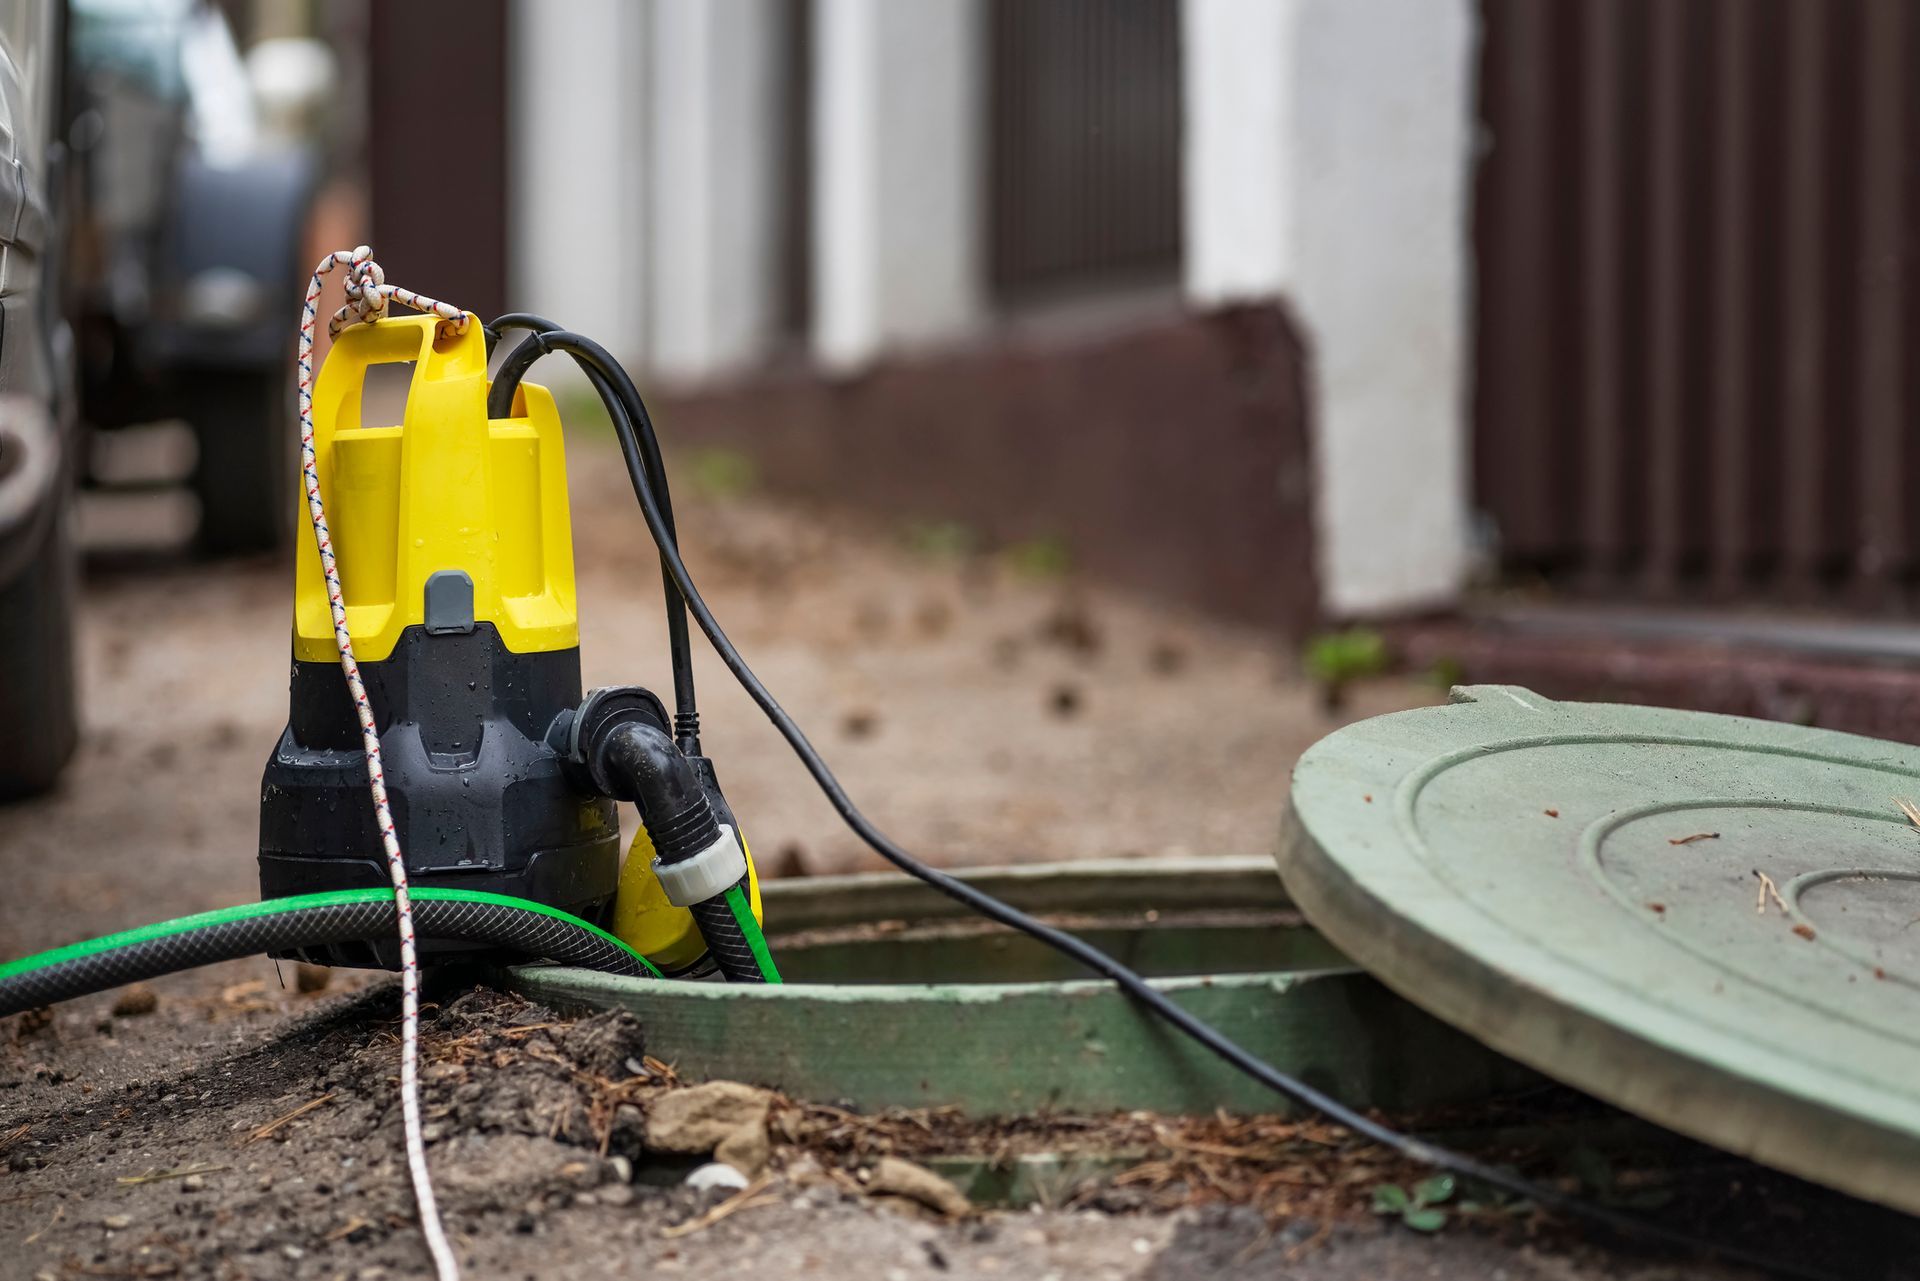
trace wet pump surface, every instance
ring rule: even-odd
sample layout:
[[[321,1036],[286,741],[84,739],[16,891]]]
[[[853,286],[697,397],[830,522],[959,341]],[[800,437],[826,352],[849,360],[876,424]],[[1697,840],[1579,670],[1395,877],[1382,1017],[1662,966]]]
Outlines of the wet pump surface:
[[[753,498],[702,498],[681,494],[688,558],[729,630],[884,827],[948,865],[1151,854],[1270,853],[1293,758],[1335,724],[1266,639],[929,545],[939,540],[848,530]],[[774,1144],[774,1182],[706,1227],[665,1235],[712,1212],[724,1195],[625,1183],[617,1156],[634,1163],[634,1114],[663,1083],[629,1070],[645,1031],[607,1020],[580,1027],[516,1003],[444,993],[425,1037],[430,1154],[451,1228],[472,1276],[1208,1277],[1640,1279],[1747,1275],[1583,1244],[1580,1236],[1510,1214],[1425,1236],[1378,1220],[1367,1209],[1373,1185],[1407,1173],[1362,1155],[1269,1165],[1219,1154],[1143,1177],[1134,1195],[945,1223],[866,1196],[857,1172],[889,1150],[920,1154],[900,1127]],[[424,1269],[398,1135],[397,989],[387,977],[334,971],[324,986],[259,958],[159,980],[141,997],[106,993],[0,1031],[0,1276],[402,1277]],[[209,565],[135,548],[93,558],[84,610],[87,741],[59,795],[0,811],[0,956],[253,898],[259,769],[285,717],[289,565]],[[609,448],[574,444],[574,498],[587,684],[666,681],[656,567]],[[708,745],[768,872],[791,875],[872,867],[755,711],[703,651],[699,671]],[[1754,1192],[1754,1170],[1731,1162],[1706,1189],[1719,1202],[1753,1208],[1737,1230],[1827,1222],[1827,1203]],[[1221,1193],[1278,1172],[1364,1170],[1316,1202],[1271,1179],[1261,1195]],[[1346,714],[1358,717],[1436,697],[1414,681],[1360,688]],[[1138,1122],[1090,1132],[1097,1142],[1145,1143]],[[1193,1141],[1244,1148],[1247,1134],[1220,1130]]]

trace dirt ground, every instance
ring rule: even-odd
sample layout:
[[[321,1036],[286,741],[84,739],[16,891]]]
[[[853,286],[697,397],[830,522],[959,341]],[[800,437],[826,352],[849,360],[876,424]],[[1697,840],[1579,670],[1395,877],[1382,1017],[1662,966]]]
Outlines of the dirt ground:
[[[1507,1281],[1734,1281],[1751,1273],[1609,1255],[1557,1233],[1541,1242],[1527,1216],[1424,1236],[1370,1222],[1361,1197],[1327,1217],[1278,1218],[1206,1193],[1193,1171],[1171,1189],[1171,1211],[1147,1197],[1119,1210],[1099,1199],[1025,1211],[939,1216],[901,1198],[867,1195],[858,1175],[929,1123],[901,1117],[847,1125],[836,1109],[777,1099],[766,1129],[776,1138],[767,1172],[741,1193],[651,1185],[636,1174],[647,1116],[675,1086],[645,1054],[645,1029],[626,1015],[567,1022],[536,1006],[481,990],[442,994],[423,1036],[423,1105],[438,1196],[465,1266],[473,1277],[581,1279],[612,1275],[930,1278],[1322,1278],[1328,1281],[1501,1277]],[[1,1062],[9,1091],[8,1174],[0,1186],[1,1276],[387,1277],[418,1275],[425,1265],[403,1159],[394,1086],[394,991],[388,983],[290,1012],[283,1002],[174,998],[145,1019],[71,1019],[19,1038]],[[1400,1171],[1322,1128],[1267,1122],[1268,1132],[1296,1133],[1305,1170],[1359,1160],[1368,1179]],[[130,1042],[171,1044],[174,1056],[137,1072],[118,1052]],[[921,1141],[954,1140],[949,1124]],[[1184,1143],[1203,1154],[1221,1143]]]
[[[713,485],[679,494],[688,559],[732,635],[883,828],[947,866],[1114,856],[1269,852],[1294,757],[1336,724],[1265,637],[1087,589],[1056,569],[954,552],[952,535],[857,529]],[[934,1222],[871,1199],[848,1181],[873,1151],[839,1151],[834,1177],[802,1143],[779,1151],[769,1186],[704,1227],[721,1194],[628,1184],[639,1140],[587,1122],[644,1047],[644,1029],[578,1029],[549,1015],[447,991],[427,1037],[431,1161],[462,1257],[474,1277],[749,1274],[763,1276],[1499,1278],[1533,1281],[1745,1275],[1603,1253],[1567,1236],[1468,1227],[1424,1237],[1355,1215],[1274,1222],[1249,1205],[1072,1206]],[[103,994],[0,1029],[0,1276],[399,1277],[425,1267],[400,1156],[392,980],[345,971],[306,993],[290,969],[259,958],[159,980],[144,1013]],[[279,562],[205,565],[150,541],[137,522],[96,511],[84,615],[85,743],[58,795],[0,811],[0,958],[255,897],[253,848],[259,771],[284,719],[290,567]],[[664,637],[654,559],[610,447],[590,440],[572,447],[586,683],[665,683]],[[877,866],[842,828],[769,727],[703,650],[699,674],[707,745],[768,873],[794,876]],[[1347,713],[1358,717],[1438,697],[1420,681],[1387,680],[1359,689]]]

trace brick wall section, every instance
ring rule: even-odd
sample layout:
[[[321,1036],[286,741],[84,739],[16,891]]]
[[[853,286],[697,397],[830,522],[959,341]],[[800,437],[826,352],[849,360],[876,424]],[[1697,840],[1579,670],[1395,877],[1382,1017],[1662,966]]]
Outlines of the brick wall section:
[[[1312,625],[1315,610],[1303,346],[1284,311],[1265,306],[1166,316],[1098,334],[1044,335],[1016,331],[963,350],[894,359],[856,378],[832,379],[801,371],[764,375],[732,388],[660,400],[654,411],[672,445],[727,445],[751,454],[772,491],[846,507],[888,522],[947,520],[965,523],[993,546],[1048,536],[1065,540],[1077,569],[1098,580],[1298,636]]]

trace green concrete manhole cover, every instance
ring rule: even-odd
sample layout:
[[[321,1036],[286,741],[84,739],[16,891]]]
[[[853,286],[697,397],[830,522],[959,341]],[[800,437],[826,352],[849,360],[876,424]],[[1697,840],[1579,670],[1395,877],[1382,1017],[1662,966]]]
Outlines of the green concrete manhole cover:
[[[1920,799],[1920,748],[1790,725],[1663,709],[1552,702],[1519,687],[1457,689],[1453,703],[1353,724],[1315,745],[1297,765],[1279,864],[1292,897],[1334,944],[1415,1003],[1523,1062],[1667,1126],[1780,1168],[1910,1212],[1920,1211],[1920,836],[1897,802]]]

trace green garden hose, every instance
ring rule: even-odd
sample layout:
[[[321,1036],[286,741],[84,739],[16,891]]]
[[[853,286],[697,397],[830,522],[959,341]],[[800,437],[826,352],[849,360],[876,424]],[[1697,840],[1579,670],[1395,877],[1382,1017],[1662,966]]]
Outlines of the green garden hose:
[[[756,968],[761,981],[777,985],[783,981],[772,957],[760,924],[754,916],[746,890],[737,885],[725,891],[724,901],[751,953]]]
[[[223,960],[316,945],[388,938],[395,931],[397,914],[392,888],[383,887],[286,897],[222,909],[158,923],[0,963],[0,1017],[149,978]],[[608,932],[565,912],[531,901],[476,891],[417,887],[411,893],[416,930],[421,937],[487,944],[527,956],[628,976],[658,975],[656,968]]]

